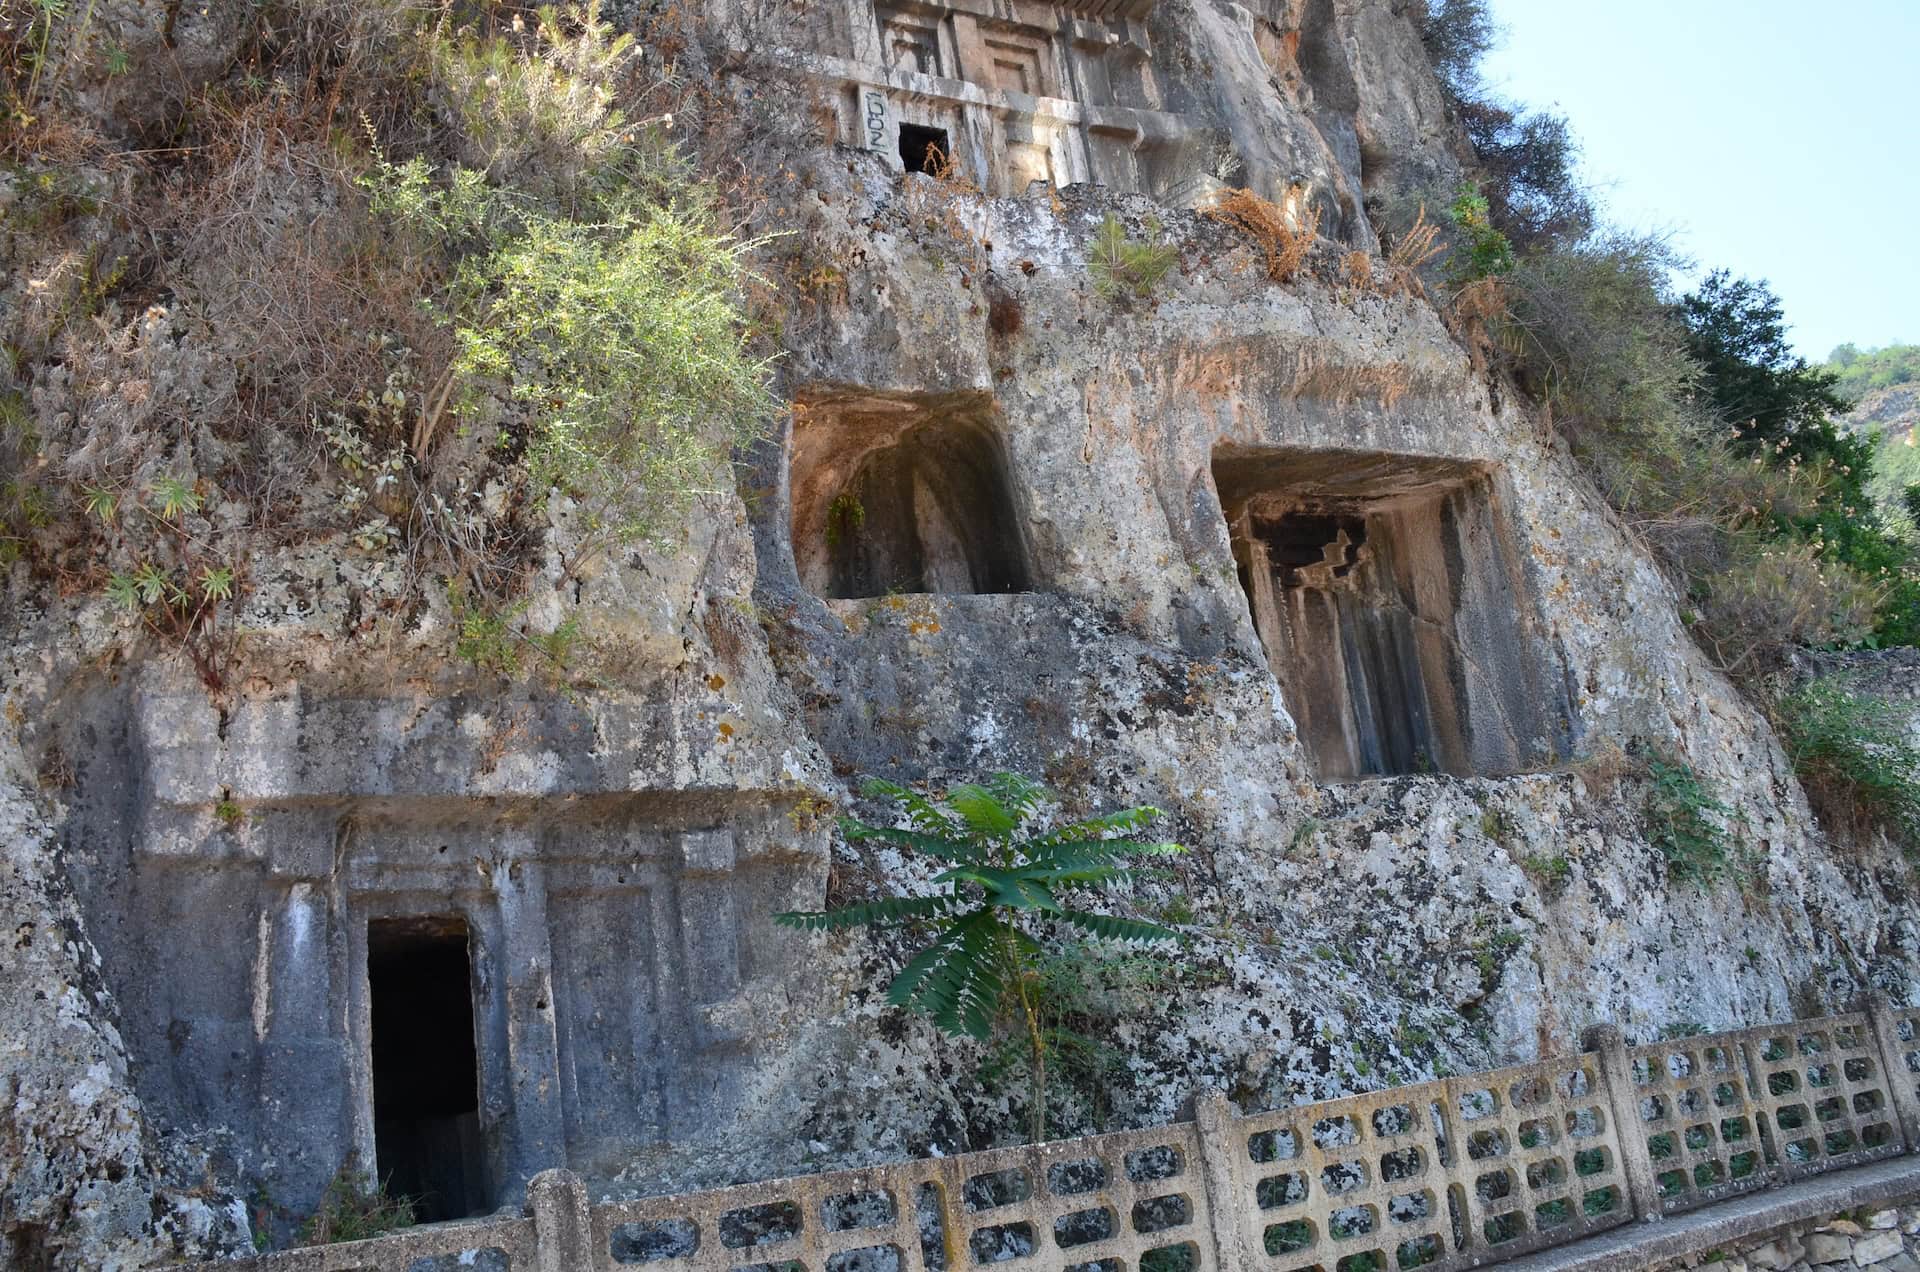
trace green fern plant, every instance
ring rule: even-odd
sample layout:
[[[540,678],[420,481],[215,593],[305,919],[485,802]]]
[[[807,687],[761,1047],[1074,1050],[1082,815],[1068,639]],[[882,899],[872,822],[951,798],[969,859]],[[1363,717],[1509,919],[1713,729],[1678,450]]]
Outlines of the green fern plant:
[[[1059,890],[1122,883],[1130,878],[1129,858],[1182,854],[1179,844],[1149,842],[1129,837],[1162,815],[1151,805],[1124,809],[1045,830],[1037,824],[1050,796],[1043,786],[1015,773],[995,773],[983,784],[956,784],[939,803],[890,781],[872,780],[863,788],[867,796],[894,800],[905,816],[907,828],[883,826],[843,817],[841,828],[848,840],[885,842],[948,864],[929,895],[896,897],[823,911],[789,911],[774,916],[780,924],[810,931],[907,926],[923,930],[930,938],[889,985],[889,1003],[927,1015],[942,1032],[988,1042],[998,1033],[1017,1032],[1026,1038],[1031,1079],[1029,1115],[1033,1141],[1044,1138],[1049,1041],[1043,999],[1048,989],[1042,925],[1059,925],[1112,942],[1139,946],[1178,940],[1176,934],[1158,925],[1072,908],[1059,898]]]

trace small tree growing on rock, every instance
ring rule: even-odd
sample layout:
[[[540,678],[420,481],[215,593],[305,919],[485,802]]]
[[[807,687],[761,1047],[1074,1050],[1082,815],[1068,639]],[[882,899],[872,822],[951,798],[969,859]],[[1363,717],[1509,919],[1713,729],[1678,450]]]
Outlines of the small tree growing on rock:
[[[840,824],[848,840],[885,842],[947,863],[928,895],[896,897],[824,911],[782,912],[775,921],[806,931],[835,931],[858,927],[915,927],[931,937],[892,981],[887,997],[893,1005],[921,1012],[946,1034],[986,1042],[998,1034],[1023,1033],[1029,1053],[1031,1139],[1044,1139],[1049,1042],[1042,1015],[1047,983],[1041,938],[1049,926],[1063,926],[1112,942],[1139,945],[1176,941],[1175,933],[1154,924],[1072,908],[1060,901],[1056,890],[1116,883],[1131,878],[1130,858],[1182,854],[1182,846],[1129,838],[1162,814],[1152,806],[1134,807],[1045,830],[1035,824],[1049,796],[1044,787],[1015,773],[996,773],[983,784],[956,784],[939,803],[889,781],[868,781],[863,793],[893,800],[904,813],[907,827],[880,826],[845,817]]]

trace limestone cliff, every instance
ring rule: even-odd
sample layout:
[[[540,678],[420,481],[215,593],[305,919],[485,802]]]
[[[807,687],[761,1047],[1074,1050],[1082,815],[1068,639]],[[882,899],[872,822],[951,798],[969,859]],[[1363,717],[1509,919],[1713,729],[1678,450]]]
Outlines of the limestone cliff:
[[[1871,493],[1887,508],[1897,511],[1902,508],[1902,492],[1920,478],[1920,386],[1905,384],[1875,389],[1865,394],[1841,421],[1841,425],[1859,437],[1877,439],[1879,448]]]
[[[1920,997],[1911,864],[1826,843],[1767,723],[1691,644],[1673,589],[1538,419],[1470,354],[1413,280],[1390,272],[1366,208],[1454,181],[1461,156],[1407,6],[1376,0],[867,3],[751,17],[751,65],[816,102],[814,143],[782,157],[766,269],[812,280],[785,293],[777,387],[793,409],[665,542],[576,563],[577,525],[556,505],[529,551],[528,623],[579,633],[566,681],[490,674],[452,657],[463,617],[444,589],[412,576],[405,548],[313,520],[250,551],[231,658],[217,680],[79,580],[12,565],[0,659],[4,970],[0,1252],[23,1266],[135,1266],[283,1237],[343,1163],[377,1157],[382,979],[449,953],[473,1038],[471,1106],[438,1115],[469,1210],[514,1203],[532,1171],[564,1161],[609,1190],[656,1190],[969,1147],[1018,1132],[1017,1095],[976,1076],[978,1053],[883,1005],[894,949],[776,930],[772,912],[914,883],[915,865],[836,842],[830,820],[865,773],[938,783],[1007,768],[1046,778],[1072,810],[1154,802],[1193,854],[1177,874],[1103,903],[1175,921],[1192,939],[1166,978],[1099,1021],[1125,1059],[1090,1088],[1063,1091],[1058,1130],[1168,1119],[1199,1088],[1271,1105],[1570,1046],[1599,1019],[1637,1033],[1785,1018],[1879,988]],[[212,470],[233,442],[194,423],[244,391],[248,338],[232,255],[181,230],[182,283],[21,370],[35,436],[64,464],[104,437],[132,438],[152,473]],[[161,129],[180,93],[245,61],[227,8],[100,2],[90,19],[133,60],[128,74],[73,73],[66,107],[107,133]],[[1724,802],[1739,868],[1711,888],[1674,881],[1642,822],[1644,755],[1683,759]],[[48,229],[9,229],[8,324],[42,322],[49,287],[124,234],[108,196]],[[1199,209],[1224,185],[1247,186],[1322,236],[1291,281],[1273,282],[1259,246]],[[1106,218],[1178,257],[1150,294],[1116,300],[1098,290],[1089,257]],[[343,199],[288,162],[276,217],[325,228]],[[240,533],[241,511],[209,505],[196,533]],[[922,173],[931,145],[958,158],[966,182]],[[325,483],[282,493],[305,513],[338,497]],[[26,208],[28,175],[7,173],[7,207]]]

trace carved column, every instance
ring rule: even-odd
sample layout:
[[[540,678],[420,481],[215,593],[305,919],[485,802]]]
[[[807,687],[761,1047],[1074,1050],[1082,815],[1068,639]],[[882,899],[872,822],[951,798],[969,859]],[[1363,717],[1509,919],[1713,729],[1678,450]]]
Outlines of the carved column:
[[[516,1147],[509,1169],[516,1178],[565,1162],[565,1129],[544,872],[537,861],[529,860],[531,843],[518,834],[509,837],[513,849],[496,867],[495,878],[503,944],[500,961],[505,1003],[507,1058]]]

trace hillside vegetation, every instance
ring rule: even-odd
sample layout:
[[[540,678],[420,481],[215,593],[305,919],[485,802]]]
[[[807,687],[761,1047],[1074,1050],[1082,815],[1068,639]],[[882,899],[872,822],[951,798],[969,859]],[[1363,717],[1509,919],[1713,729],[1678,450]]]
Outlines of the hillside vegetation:
[[[0,564],[67,595],[99,593],[192,655],[209,690],[220,690],[262,549],[327,542],[345,559],[394,563],[386,611],[446,596],[464,655],[508,672],[557,646],[520,624],[525,588],[558,531],[563,575],[616,545],[676,541],[692,501],[730,485],[729,455],[772,421],[767,339],[748,313],[750,234],[736,233],[763,103],[712,110],[701,23],[679,11],[639,23],[642,39],[603,20],[597,3],[536,9],[491,4],[423,6],[405,0],[293,0],[203,16],[241,51],[232,63],[182,65],[167,36],[142,44],[83,9],[48,3],[0,11],[0,156],[9,300],[0,312]],[[166,82],[167,136],[154,138],[140,109],[114,109],[119,83]]]
[[[1856,345],[1849,343],[1836,347],[1823,368],[1835,376],[1835,393],[1850,404],[1857,404],[1872,391],[1904,385],[1920,383],[1920,345],[1900,344],[1862,351]]]
[[[1477,66],[1496,34],[1485,0],[1433,0],[1424,22],[1430,55],[1481,162],[1475,187],[1452,196],[1456,244],[1448,298],[1462,332],[1544,407],[1604,494],[1667,567],[1690,601],[1692,629],[1707,653],[1762,697],[1795,648],[1912,644],[1920,640],[1920,564],[1908,522],[1874,499],[1877,456],[1872,442],[1841,426],[1840,377],[1791,353],[1782,308],[1766,283],[1717,271],[1684,295],[1671,282],[1684,263],[1663,237],[1613,229],[1575,174],[1578,145],[1567,120],[1498,98],[1482,81]],[[1402,209],[1385,209],[1386,238],[1409,234],[1411,220]]]
[[[1836,349],[1824,369],[1837,377],[1835,392],[1851,406],[1841,423],[1850,433],[1876,446],[1874,470],[1867,488],[1882,510],[1882,514],[1912,537],[1920,526],[1920,346],[1898,345],[1863,352],[1849,344]]]
[[[1794,654],[1810,648],[1848,649],[1920,645],[1920,454],[1888,416],[1920,405],[1912,388],[1920,349],[1838,350],[1834,365],[1818,368],[1790,351],[1782,307],[1766,283],[1717,270],[1684,295],[1672,283],[1684,263],[1663,237],[1612,229],[1575,175],[1577,142],[1565,119],[1499,99],[1480,78],[1477,64],[1496,36],[1486,0],[1432,0],[1424,21],[1430,57],[1480,160],[1475,185],[1453,196],[1454,248],[1443,297],[1462,336],[1542,406],[1610,503],[1639,534],[1687,598],[1689,626],[1703,649],[1768,710],[1828,829],[1855,835],[1877,833],[1920,850],[1920,760],[1869,698],[1834,680],[1795,685]],[[1383,238],[1405,240],[1419,223],[1403,210],[1385,209]],[[1867,395],[1847,418],[1855,392]]]

